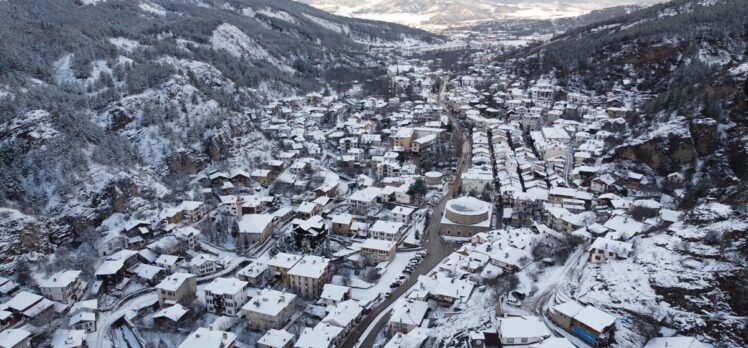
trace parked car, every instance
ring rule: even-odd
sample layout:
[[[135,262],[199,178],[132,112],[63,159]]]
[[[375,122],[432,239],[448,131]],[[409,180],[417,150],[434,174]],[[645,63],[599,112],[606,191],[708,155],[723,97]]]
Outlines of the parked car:
[[[521,305],[521,301],[511,296],[510,296],[506,298],[504,302],[509,305],[514,306],[519,306]]]

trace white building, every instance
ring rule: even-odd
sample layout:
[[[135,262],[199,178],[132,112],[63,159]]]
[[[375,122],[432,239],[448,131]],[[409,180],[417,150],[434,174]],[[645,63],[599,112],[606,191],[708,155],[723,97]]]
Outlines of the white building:
[[[551,336],[551,333],[543,321],[539,317],[529,316],[517,316],[515,317],[497,318],[497,332],[502,345],[526,345],[540,342]]]
[[[191,273],[196,275],[201,276],[214,273],[217,271],[217,260],[213,256],[206,254],[201,254],[197,255],[190,260],[189,268]]]
[[[589,248],[589,262],[595,264],[602,263],[609,259],[621,259],[628,258],[631,254],[633,248],[631,243],[619,241],[600,237],[602,238],[596,238]]]
[[[210,284],[206,285],[204,289],[206,306],[208,311],[212,313],[222,314],[232,316],[239,315],[242,307],[248,300],[246,292],[248,283],[235,278],[216,278]]]
[[[348,198],[349,208],[351,212],[365,215],[379,210],[379,206],[378,202],[382,189],[373,186],[364,188],[355,192]]]
[[[84,287],[80,277],[81,271],[62,271],[54,274],[48,278],[39,282],[39,287],[43,296],[55,301],[71,304],[82,298]]]
[[[396,243],[399,242],[403,235],[403,231],[405,227],[403,223],[391,221],[378,220],[369,228],[370,235],[372,238],[384,240],[391,241]]]
[[[477,170],[473,169],[466,172],[461,175],[462,189],[465,192],[470,192],[474,190],[479,193],[483,192],[486,186],[492,187],[493,176],[490,172],[486,171]]]

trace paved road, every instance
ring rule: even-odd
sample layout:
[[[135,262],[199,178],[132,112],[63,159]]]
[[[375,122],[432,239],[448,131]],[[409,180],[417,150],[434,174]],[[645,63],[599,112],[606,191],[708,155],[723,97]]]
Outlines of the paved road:
[[[445,195],[434,209],[431,220],[427,229],[425,241],[425,249],[427,253],[422,263],[417,266],[406,282],[392,292],[391,296],[374,308],[370,312],[349,335],[341,346],[349,348],[356,347],[372,347],[375,341],[376,337],[386,324],[387,320],[381,320],[374,322],[381,313],[389,308],[389,306],[402,296],[417,282],[418,276],[426,274],[439,264],[444,258],[453,252],[459,247],[459,243],[448,243],[441,240],[439,233],[439,221],[448,197]],[[373,326],[366,337],[361,337],[372,324]],[[360,344],[356,345],[359,338],[362,338]],[[390,317],[388,315],[380,319]]]
[[[424,235],[425,249],[427,253],[424,259],[401,286],[393,290],[392,295],[372,309],[355,328],[353,328],[341,345],[342,348],[369,347],[373,346],[377,337],[388,321],[389,314],[379,316],[384,312],[388,311],[393,303],[402,296],[417,282],[418,276],[426,274],[436,267],[444,258],[459,248],[460,243],[449,243],[442,240],[439,234],[440,219],[447,201],[452,197],[454,189],[460,184],[460,173],[466,171],[469,166],[471,157],[471,143],[465,133],[463,128],[450,112],[450,117],[455,131],[463,138],[463,145],[457,177],[453,185],[434,208],[430,218],[431,219]]]

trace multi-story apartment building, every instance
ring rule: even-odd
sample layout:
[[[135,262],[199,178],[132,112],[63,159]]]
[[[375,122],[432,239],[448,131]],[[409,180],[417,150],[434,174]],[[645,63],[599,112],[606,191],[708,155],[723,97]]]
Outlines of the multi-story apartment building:
[[[317,297],[321,294],[323,287],[330,279],[330,272],[329,268],[330,260],[326,258],[312,255],[305,255],[288,273],[290,282],[290,286],[298,295],[309,298]]]
[[[217,278],[204,287],[206,305],[209,312],[226,315],[233,316],[239,315],[242,307],[248,300],[246,292],[248,283],[235,278]]]

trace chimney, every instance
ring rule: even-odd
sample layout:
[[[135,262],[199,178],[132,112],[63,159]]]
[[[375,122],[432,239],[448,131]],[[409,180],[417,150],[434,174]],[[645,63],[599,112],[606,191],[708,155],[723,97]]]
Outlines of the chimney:
[[[223,335],[223,339],[227,339],[227,337],[228,339],[227,332],[223,332],[222,337]]]
[[[208,326],[209,331],[213,331],[213,325],[212,324]]]

